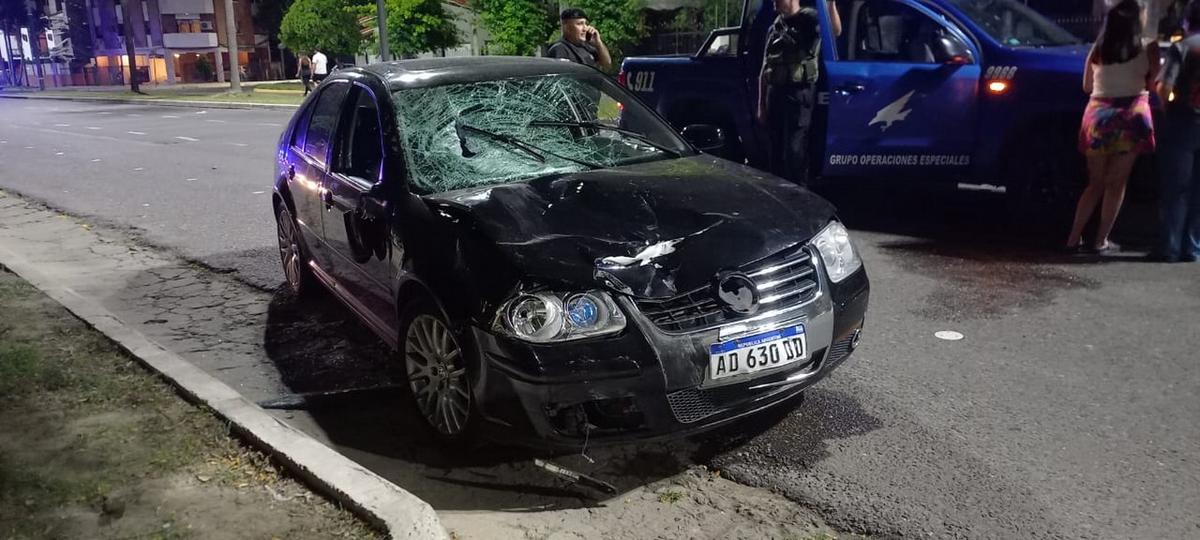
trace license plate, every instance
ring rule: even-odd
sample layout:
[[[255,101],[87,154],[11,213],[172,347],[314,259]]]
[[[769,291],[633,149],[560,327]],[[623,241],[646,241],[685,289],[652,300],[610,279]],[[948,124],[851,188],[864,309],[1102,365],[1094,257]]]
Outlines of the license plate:
[[[777,368],[802,360],[807,357],[806,336],[804,325],[799,325],[775,330],[738,339],[714,344],[710,346],[710,380],[714,380]]]

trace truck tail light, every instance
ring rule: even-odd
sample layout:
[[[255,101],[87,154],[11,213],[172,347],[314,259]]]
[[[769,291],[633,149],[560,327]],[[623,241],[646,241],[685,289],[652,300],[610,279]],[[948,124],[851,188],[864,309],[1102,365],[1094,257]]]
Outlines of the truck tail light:
[[[617,83],[623,87],[627,87],[627,74],[623,69],[618,72],[617,78]]]
[[[990,94],[997,95],[1001,95],[1006,93],[1010,90],[1011,86],[1008,81],[998,80],[994,80],[987,83],[987,89]]]

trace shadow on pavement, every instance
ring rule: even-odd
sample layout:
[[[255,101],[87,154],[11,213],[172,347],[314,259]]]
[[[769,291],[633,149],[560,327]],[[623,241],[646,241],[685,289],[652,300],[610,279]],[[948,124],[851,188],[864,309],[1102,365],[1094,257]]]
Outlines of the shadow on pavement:
[[[354,319],[353,315],[328,293],[300,300],[281,287],[273,297],[268,310],[264,342],[267,353],[291,392],[310,393],[302,406],[305,412],[339,451],[417,495],[438,510],[495,510],[517,512],[603,506],[615,496],[568,482],[534,465],[533,458],[547,458],[559,465],[613,484],[622,493],[678,474],[692,467],[703,465],[719,453],[730,452],[784,421],[799,422],[811,447],[806,452],[817,460],[823,453],[823,438],[845,436],[879,425],[876,420],[850,424],[825,425],[829,416],[859,409],[847,396],[820,397],[817,408],[797,413],[798,398],[749,421],[691,440],[590,448],[584,453],[550,454],[486,443],[468,447],[446,447],[433,439],[404,392],[390,381],[386,363],[391,356],[384,344]]]

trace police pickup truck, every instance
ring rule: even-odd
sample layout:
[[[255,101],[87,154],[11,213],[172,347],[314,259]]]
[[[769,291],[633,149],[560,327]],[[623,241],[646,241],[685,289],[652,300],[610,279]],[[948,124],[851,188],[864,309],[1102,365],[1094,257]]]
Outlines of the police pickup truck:
[[[1083,42],[1042,15],[1015,0],[836,0],[844,31],[834,36],[825,0],[814,2],[821,18],[823,72],[812,139],[815,173],[821,177],[908,177],[1001,186],[1022,202],[1070,199],[1084,180],[1082,160],[1075,148],[1078,126],[1087,98],[1080,86],[1088,48]],[[618,78],[678,128],[693,124],[715,124],[725,132],[725,146],[713,153],[755,164],[766,163],[764,133],[754,125],[754,108],[766,34],[776,15],[773,0],[746,0],[740,26],[714,30],[696,54],[684,56],[626,58]]]

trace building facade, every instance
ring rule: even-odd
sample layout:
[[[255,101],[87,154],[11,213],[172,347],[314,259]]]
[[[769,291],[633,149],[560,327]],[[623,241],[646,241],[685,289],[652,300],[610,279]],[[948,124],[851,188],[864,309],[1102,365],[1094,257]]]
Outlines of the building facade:
[[[129,77],[125,39],[133,39],[140,80],[153,83],[198,82],[225,82],[230,64],[224,0],[86,0],[95,44],[95,65],[99,78],[109,78],[96,84],[120,84]],[[232,0],[237,30],[238,60],[249,80],[270,78],[271,59],[266,36],[255,32],[252,0]],[[131,36],[126,36],[124,21],[125,6],[121,2],[130,2]]]

